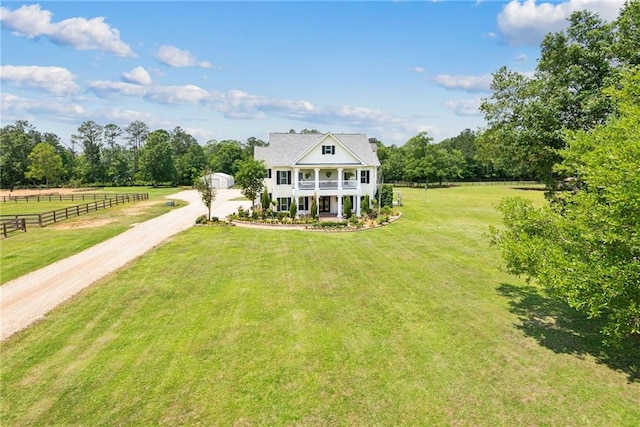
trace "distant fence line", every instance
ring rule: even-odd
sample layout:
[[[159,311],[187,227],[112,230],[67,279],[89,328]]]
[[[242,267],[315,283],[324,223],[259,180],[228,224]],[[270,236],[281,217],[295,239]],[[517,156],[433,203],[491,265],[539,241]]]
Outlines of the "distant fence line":
[[[28,214],[0,215],[0,220],[3,224],[7,221],[23,219],[25,225],[36,225],[43,227],[69,218],[86,214],[121,204],[136,201],[147,200],[149,197],[148,193],[132,193],[130,194],[115,194],[110,198],[68,207],[36,214]]]
[[[15,202],[15,203],[22,202],[47,202],[71,200],[72,201],[79,200],[77,201],[94,200],[104,200],[131,194],[147,194],[145,193],[96,193],[92,194],[51,194],[39,195],[17,196],[0,196],[0,202],[4,203]]]
[[[26,220],[23,218],[13,218],[15,219],[2,220],[1,229],[2,230],[1,234],[4,238],[8,237],[8,233],[20,230],[26,232]]]
[[[468,182],[462,181],[449,181],[443,182],[443,186],[492,186],[505,185],[509,186],[528,185],[532,185],[541,184],[537,181],[472,181]],[[385,184],[391,184],[396,187],[424,188],[427,183],[423,182],[401,181],[392,181]],[[435,182],[428,183],[429,187],[439,186],[439,184]]]

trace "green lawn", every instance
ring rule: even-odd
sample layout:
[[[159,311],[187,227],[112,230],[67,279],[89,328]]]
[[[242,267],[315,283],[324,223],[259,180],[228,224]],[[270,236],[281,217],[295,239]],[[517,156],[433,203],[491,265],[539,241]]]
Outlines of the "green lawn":
[[[498,271],[497,251],[487,246],[485,235],[488,225],[500,223],[492,205],[505,195],[517,194],[541,201],[542,192],[510,190],[504,187],[464,187],[432,190],[402,189],[403,218],[384,228],[353,233],[331,233],[246,229],[238,227],[197,227],[178,236],[48,315],[47,319],[3,343],[0,353],[2,364],[2,425],[193,425],[508,425],[636,425],[640,415],[640,351],[617,351],[602,346],[592,325],[527,284]]]
[[[144,192],[149,193],[149,201],[124,204],[77,217],[46,227],[28,226],[26,234],[20,231],[11,233],[9,238],[0,239],[0,284],[79,252],[129,229],[132,224],[153,218],[175,208],[165,206],[165,196],[181,191],[181,188],[166,188],[156,189],[144,187],[115,187],[93,192],[121,193]],[[67,201],[59,202],[35,202],[0,205],[1,213],[33,213],[42,212],[82,203]],[[102,226],[93,226],[89,221],[97,221]],[[19,205],[19,211],[15,205]]]

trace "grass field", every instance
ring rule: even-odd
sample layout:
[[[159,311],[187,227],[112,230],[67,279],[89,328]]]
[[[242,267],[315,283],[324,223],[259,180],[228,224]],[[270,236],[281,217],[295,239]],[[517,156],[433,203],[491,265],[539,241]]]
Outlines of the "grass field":
[[[28,226],[26,234],[20,231],[12,233],[9,238],[0,240],[0,284],[74,254],[127,230],[132,224],[141,222],[162,214],[173,208],[165,206],[165,196],[182,190],[178,188],[164,188],[116,187],[91,192],[121,193],[144,192],[149,193],[149,201],[124,204],[77,217],[42,228],[35,226]],[[83,202],[59,201],[49,202],[9,203],[5,205],[0,204],[0,212],[8,214],[45,212],[63,207],[77,205]]]
[[[510,190],[504,187],[464,187],[427,191],[402,189],[403,218],[384,228],[354,233],[330,233],[245,229],[238,227],[198,227],[183,233],[51,313],[45,320],[4,342],[0,351],[2,362],[2,425],[328,425],[603,425],[636,425],[640,416],[640,350],[614,350],[601,345],[596,326],[545,296],[536,288],[498,271],[497,251],[486,244],[487,225],[500,223],[492,205],[503,196],[516,194],[541,201],[542,192]]]

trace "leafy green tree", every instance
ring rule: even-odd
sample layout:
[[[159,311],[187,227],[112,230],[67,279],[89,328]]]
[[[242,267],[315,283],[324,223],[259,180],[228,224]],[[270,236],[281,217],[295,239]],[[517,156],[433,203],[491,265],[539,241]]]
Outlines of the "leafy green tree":
[[[464,159],[464,164],[461,176],[463,179],[478,180],[485,178],[489,172],[478,158],[477,133],[469,129],[466,129],[457,136],[443,140],[438,145],[450,152],[453,150],[460,150]]]
[[[197,178],[206,167],[207,162],[203,147],[196,143],[197,144],[191,144],[183,155],[175,159],[175,164],[178,183],[185,185],[193,182],[193,180]]]
[[[55,182],[61,177],[63,170],[62,157],[55,152],[55,148],[50,144],[41,142],[37,144],[28,156],[29,163],[25,177],[37,180],[45,179],[45,184],[48,188],[50,182]]]
[[[634,59],[616,55],[616,50],[627,53],[627,46],[636,46],[639,36],[637,22],[637,1],[628,3],[623,9],[620,19],[610,25],[596,14],[586,11],[575,11],[569,19],[569,26],[566,31],[548,34],[541,43],[541,56],[534,76],[529,78],[503,67],[494,74],[492,85],[493,95],[482,102],[481,109],[488,124],[487,131],[479,138],[485,159],[495,159],[515,174],[530,174],[551,184],[562,177],[554,167],[561,159],[558,151],[565,147],[564,131],[569,130],[589,130],[605,122],[609,116],[615,112],[615,106],[602,90],[617,81],[621,70]]]
[[[563,161],[560,167],[576,179],[574,191],[555,193],[549,204],[541,208],[535,208],[531,202],[518,198],[506,199],[499,207],[503,214],[506,230],[492,229],[492,242],[499,246],[510,272],[536,279],[540,284],[566,303],[590,316],[605,319],[604,332],[613,343],[627,335],[640,333],[640,172],[640,102],[640,66],[631,72],[625,73],[619,89],[604,92],[617,104],[619,113],[610,117],[604,125],[591,130],[578,130],[567,134],[567,148],[562,151]]]
[[[213,171],[226,173],[231,175],[235,175],[239,163],[235,163],[244,158],[242,144],[236,140],[225,140],[223,141],[210,143],[206,150],[210,153],[209,164]]]
[[[103,179],[103,169],[101,159],[101,150],[103,142],[103,127],[92,121],[85,121],[78,127],[77,134],[72,135],[72,139],[83,146],[83,155],[86,167],[83,178],[86,182],[93,183]]]
[[[406,156],[405,170],[404,174],[410,181],[426,181],[431,173],[431,163],[427,160],[427,155],[429,151],[429,147],[433,140],[426,132],[422,132],[407,141],[403,147],[407,157]]]
[[[215,199],[216,195],[216,190],[213,185],[212,178],[212,174],[211,170],[206,170],[204,176],[196,178],[193,183],[194,187],[199,193],[203,202],[207,206],[208,212],[207,220],[211,220],[211,212],[212,204]]]
[[[406,158],[405,150],[395,145],[385,146],[381,143],[378,144],[377,154],[381,164],[380,171],[386,181],[400,181],[405,178],[404,173]]]
[[[168,132],[164,130],[155,130],[148,135],[145,145],[141,151],[140,158],[140,163],[141,171],[146,179],[153,181],[155,187],[161,182],[173,182],[175,175],[175,170],[173,154],[173,148],[170,142],[170,136]]]
[[[252,208],[254,205],[258,195],[262,192],[264,185],[264,179],[266,172],[265,166],[263,161],[259,161],[251,158],[237,161],[237,172],[235,176],[235,183],[241,187],[241,193],[252,202]]]
[[[28,156],[35,145],[33,134],[34,128],[26,121],[18,121],[13,125],[6,125],[0,129],[0,183],[3,188],[7,188],[13,190],[14,186],[21,183],[25,180],[25,175],[28,165]]]
[[[613,46],[613,51],[619,62],[629,67],[640,65],[640,1],[627,1],[619,16],[614,24],[616,39]]]

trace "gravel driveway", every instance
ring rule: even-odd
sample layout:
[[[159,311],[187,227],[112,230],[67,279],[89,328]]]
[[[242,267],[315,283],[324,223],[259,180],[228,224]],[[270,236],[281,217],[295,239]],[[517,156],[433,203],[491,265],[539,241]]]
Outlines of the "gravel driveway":
[[[187,201],[189,205],[174,210],[163,215],[137,225],[121,234],[72,256],[8,282],[0,287],[0,327],[2,340],[23,329],[44,316],[48,312],[83,289],[122,267],[172,236],[193,226],[196,218],[207,211],[196,190],[187,190],[167,197]],[[240,190],[222,189],[218,191],[212,207],[212,215],[222,218],[237,210],[238,206],[248,207],[250,202],[230,201],[241,196]]]

